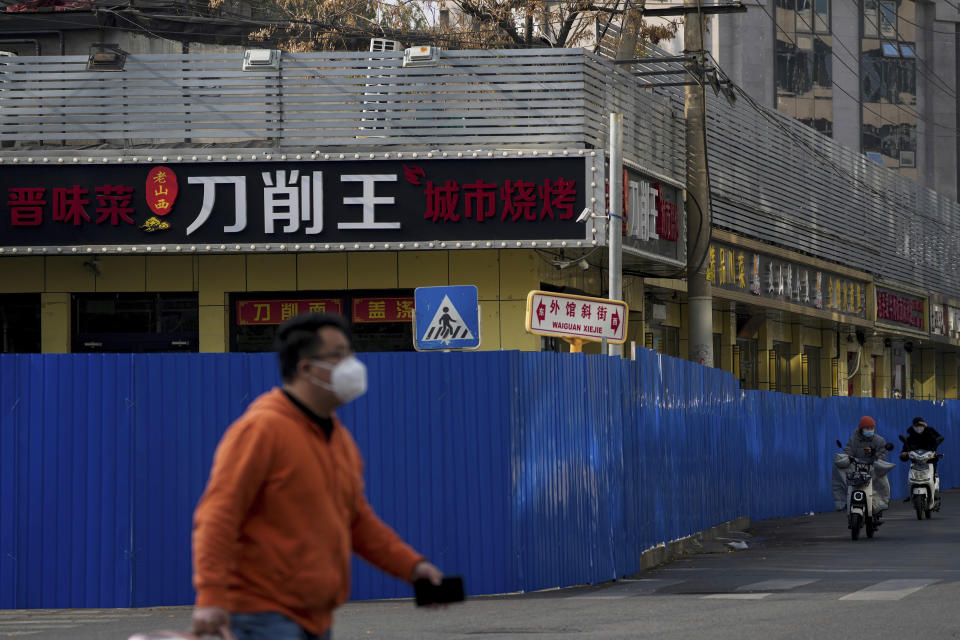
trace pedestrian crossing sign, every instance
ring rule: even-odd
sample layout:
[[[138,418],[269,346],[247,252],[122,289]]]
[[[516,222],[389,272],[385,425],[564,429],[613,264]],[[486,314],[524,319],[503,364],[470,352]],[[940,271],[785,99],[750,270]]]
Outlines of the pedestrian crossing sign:
[[[415,289],[414,297],[415,317],[414,345],[417,350],[452,350],[477,349],[480,345],[480,328],[478,294],[477,286],[444,286],[442,287],[422,287]]]

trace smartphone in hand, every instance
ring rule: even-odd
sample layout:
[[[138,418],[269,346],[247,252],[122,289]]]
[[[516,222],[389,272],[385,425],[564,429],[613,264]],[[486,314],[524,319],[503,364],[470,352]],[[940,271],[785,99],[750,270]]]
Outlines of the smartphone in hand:
[[[465,600],[463,580],[461,576],[443,577],[442,583],[438,586],[434,585],[427,579],[421,579],[414,582],[416,606],[424,606],[434,604],[443,604],[461,602]]]

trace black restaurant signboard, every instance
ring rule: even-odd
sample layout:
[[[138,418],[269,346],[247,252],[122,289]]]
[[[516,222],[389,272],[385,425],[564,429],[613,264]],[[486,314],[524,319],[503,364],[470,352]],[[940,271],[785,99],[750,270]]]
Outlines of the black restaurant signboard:
[[[6,164],[0,171],[0,247],[34,247],[198,244],[331,243],[364,243],[491,240],[586,239],[584,224],[575,222],[588,200],[587,161],[584,157],[541,157],[537,158],[359,160],[112,164]]]

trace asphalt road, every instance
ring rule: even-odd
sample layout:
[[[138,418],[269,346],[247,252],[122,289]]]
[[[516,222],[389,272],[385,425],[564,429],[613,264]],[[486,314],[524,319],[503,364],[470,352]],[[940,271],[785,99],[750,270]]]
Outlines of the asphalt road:
[[[938,640],[960,639],[960,490],[946,493],[943,510],[928,521],[918,522],[907,504],[894,503],[875,539],[851,541],[841,512],[755,523],[749,531],[747,550],[703,554],[685,558],[627,580],[595,586],[512,596],[472,598],[466,603],[438,611],[418,609],[409,601],[351,602],[338,612],[334,629],[335,639],[408,639],[487,638],[491,639],[570,638],[744,639],[919,638]],[[0,611],[0,637],[24,637],[32,639],[123,639],[137,630],[188,627],[189,608],[124,610]]]

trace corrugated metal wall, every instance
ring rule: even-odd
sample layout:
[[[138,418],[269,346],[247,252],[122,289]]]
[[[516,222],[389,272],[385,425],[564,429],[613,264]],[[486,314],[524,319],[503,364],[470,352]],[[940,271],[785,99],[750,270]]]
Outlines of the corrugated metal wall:
[[[960,404],[864,399],[821,399],[764,392],[741,392],[730,375],[642,350],[634,362],[595,356],[508,352],[460,354],[364,354],[371,371],[371,393],[341,412],[366,457],[368,498],[384,519],[447,571],[465,574],[471,594],[529,590],[606,580],[635,573],[642,550],[744,514],[756,519],[832,509],[829,469],[836,438],[846,440],[861,414],[877,416],[881,434],[893,439],[919,413],[948,436],[943,486],[960,485],[960,443],[948,428],[960,415]],[[189,541],[192,510],[203,488],[216,443],[228,423],[258,394],[277,382],[273,355],[208,354],[200,355],[0,355],[0,607],[102,607],[187,604],[191,601]],[[354,598],[409,596],[405,585],[356,563]],[[891,475],[895,495],[904,495],[905,464]]]

